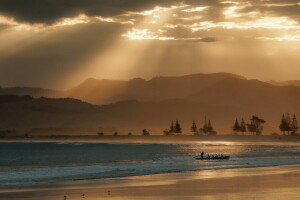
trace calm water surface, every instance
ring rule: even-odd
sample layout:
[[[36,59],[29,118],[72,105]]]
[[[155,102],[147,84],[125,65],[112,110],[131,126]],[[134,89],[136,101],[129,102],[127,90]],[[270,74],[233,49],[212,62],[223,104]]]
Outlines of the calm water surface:
[[[300,164],[300,144],[278,143],[253,143],[231,142],[194,142],[181,144],[127,143],[59,143],[51,142],[47,143],[43,142],[26,143],[18,142],[0,142],[0,186],[21,185],[56,182],[61,182],[75,180],[90,179],[155,174],[162,173],[192,171],[212,169],[219,169],[242,168],[284,165]],[[231,155],[231,160],[216,160],[200,161],[192,158],[202,151],[211,154],[218,154]]]

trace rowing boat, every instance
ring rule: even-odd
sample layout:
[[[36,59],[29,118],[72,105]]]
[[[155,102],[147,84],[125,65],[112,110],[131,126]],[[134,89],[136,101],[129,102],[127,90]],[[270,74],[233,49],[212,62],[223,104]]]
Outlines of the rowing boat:
[[[217,157],[212,158],[208,158],[206,157],[202,158],[198,156],[193,157],[198,160],[221,160],[230,159],[230,156],[226,156],[215,158]]]

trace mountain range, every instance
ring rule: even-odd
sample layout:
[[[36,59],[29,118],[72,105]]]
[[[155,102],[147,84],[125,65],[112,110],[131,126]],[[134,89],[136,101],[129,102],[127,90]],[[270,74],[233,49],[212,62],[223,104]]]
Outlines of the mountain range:
[[[189,133],[192,120],[198,121],[198,127],[202,126],[205,117],[211,120],[214,127],[220,133],[229,133],[236,118],[244,118],[247,123],[252,115],[257,115],[266,120],[265,133],[279,132],[278,127],[282,114],[288,112],[298,115],[300,114],[300,87],[293,85],[281,85],[255,80],[249,80],[241,76],[227,73],[216,73],[214,74],[195,74],[177,77],[157,77],[147,80],[138,78],[126,81],[116,80],[99,80],[91,78],[71,89],[66,91],[50,90],[39,88],[0,88],[0,130],[16,129],[25,132],[33,128],[76,128],[95,129],[106,132],[118,131],[122,134],[141,132],[141,129],[146,128],[154,134],[161,134],[164,129],[169,127],[171,120],[180,120],[185,133]]]

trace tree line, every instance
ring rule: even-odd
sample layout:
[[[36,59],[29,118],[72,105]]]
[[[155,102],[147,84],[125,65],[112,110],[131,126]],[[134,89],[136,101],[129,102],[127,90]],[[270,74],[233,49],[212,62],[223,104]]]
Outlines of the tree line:
[[[266,122],[265,120],[260,118],[256,116],[252,116],[249,123],[245,123],[243,117],[240,122],[236,119],[232,128],[232,129],[235,134],[242,133],[243,136],[246,132],[248,132],[252,135],[261,135],[263,130],[263,126]],[[297,119],[295,114],[294,113],[293,118],[291,118],[289,113],[285,114],[287,115],[283,114],[282,117],[279,127],[280,131],[282,131],[284,136],[285,135],[293,135],[297,135],[298,133],[299,126],[298,125]]]
[[[249,123],[245,123],[243,118],[242,117],[240,124],[238,120],[239,119],[236,119],[232,129],[233,130],[235,134],[241,133],[244,135],[247,131],[252,135],[261,135],[263,130],[263,124],[267,122],[265,120],[253,115],[250,119],[250,121]]]
[[[281,131],[282,131],[284,135],[287,133],[287,135],[296,135],[299,128],[298,125],[297,119],[295,114],[294,114],[292,119],[291,120],[290,116],[288,112],[285,116],[283,113],[282,117],[279,127]]]
[[[244,136],[247,132],[251,135],[261,135],[263,131],[264,127],[263,126],[266,122],[265,120],[257,116],[253,115],[249,120],[250,121],[246,123],[242,117],[240,121],[236,118],[232,128],[233,133],[237,135],[240,133]],[[281,121],[279,127],[280,131],[282,131],[284,135],[297,135],[299,127],[295,113],[291,119],[289,112],[282,115]],[[190,130],[195,136],[202,135],[215,135],[218,133],[214,129],[212,125],[211,120],[207,120],[205,116],[204,124],[199,129],[194,119],[193,121]],[[182,127],[179,120],[172,120],[169,128],[164,130],[163,133],[166,136],[178,135],[182,135]],[[149,136],[150,132],[146,129],[141,130],[141,135],[145,136]],[[105,134],[101,132],[102,133],[98,133],[99,136],[103,136]],[[119,136],[118,132],[116,132],[112,135]],[[128,136],[132,135],[131,131]]]
[[[202,127],[198,129],[197,125],[194,119],[191,126],[191,132],[195,135],[215,135],[217,134],[212,125],[211,121],[209,119],[207,122],[206,117],[204,123]],[[180,124],[178,120],[176,120],[174,124],[174,121],[171,121],[171,124],[169,129],[165,129],[164,131],[164,135],[168,136],[175,135],[181,135],[182,133],[182,129]]]

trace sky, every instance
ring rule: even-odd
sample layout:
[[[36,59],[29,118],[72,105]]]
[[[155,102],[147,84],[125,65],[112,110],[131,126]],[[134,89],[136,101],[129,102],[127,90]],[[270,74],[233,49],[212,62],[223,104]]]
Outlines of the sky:
[[[60,89],[68,89],[91,77],[99,79],[120,79],[124,80],[139,77],[147,79],[158,76],[177,76],[195,73],[204,73],[227,72],[241,75],[251,79],[270,80],[296,80],[300,78],[300,0],[235,0],[231,1],[221,0],[74,0],[0,0],[0,83],[1,87],[26,86]]]

